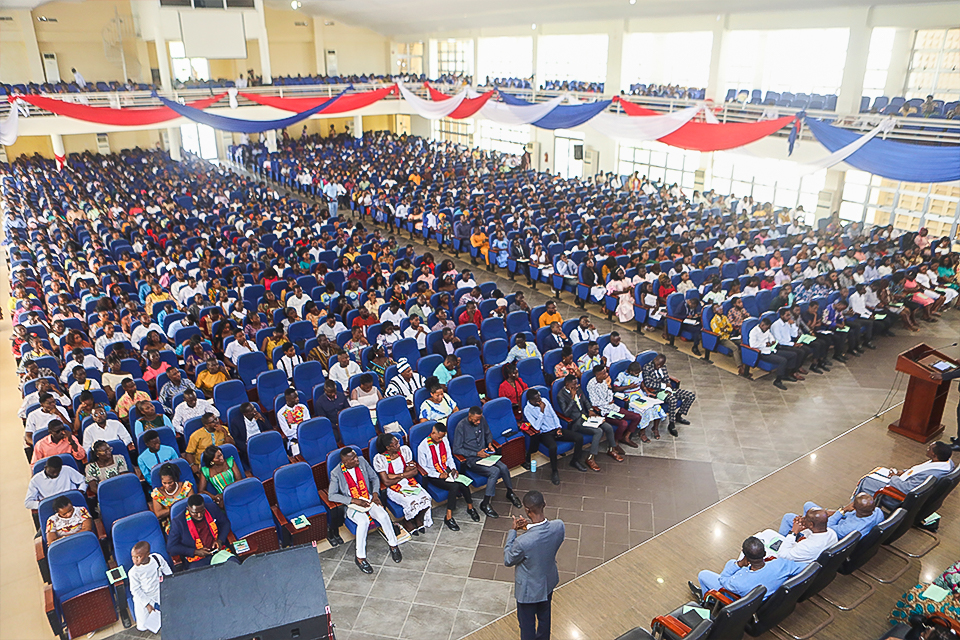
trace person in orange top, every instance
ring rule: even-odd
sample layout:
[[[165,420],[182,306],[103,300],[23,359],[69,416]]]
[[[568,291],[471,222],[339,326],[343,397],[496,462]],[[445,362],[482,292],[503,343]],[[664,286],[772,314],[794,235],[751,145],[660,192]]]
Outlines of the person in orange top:
[[[546,310],[539,318],[539,328],[550,326],[551,322],[556,322],[562,325],[563,320],[557,309],[556,302],[551,301],[546,304]]]
[[[66,453],[72,455],[79,463],[85,463],[87,458],[85,450],[79,444],[77,440],[59,420],[52,420],[48,426],[49,434],[37,442],[34,447],[31,463],[53,456]]]

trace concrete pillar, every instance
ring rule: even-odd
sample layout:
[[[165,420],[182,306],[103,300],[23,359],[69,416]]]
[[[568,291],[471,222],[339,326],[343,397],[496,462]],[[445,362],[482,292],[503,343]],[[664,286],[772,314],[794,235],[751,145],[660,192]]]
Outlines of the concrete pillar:
[[[326,75],[326,57],[324,31],[324,20],[316,16],[313,20],[314,47],[315,51],[316,66],[318,75]]]
[[[53,152],[55,156],[63,157],[65,154],[62,135],[58,134],[52,134],[50,135]]]
[[[265,21],[263,0],[255,0],[255,7],[257,15],[259,30],[258,42],[261,66],[261,73],[264,84],[272,84],[272,76],[269,46]]]
[[[720,16],[716,26],[713,31],[711,54],[705,97],[719,104],[723,103],[726,93],[726,81],[723,64],[724,56],[724,46],[727,16]]]
[[[531,83],[532,87],[535,93],[538,88],[538,80],[539,76],[538,63],[539,33],[535,31],[532,38],[532,69],[533,77]]]
[[[606,72],[604,94],[609,96],[618,95],[622,88],[622,73],[623,53],[625,26],[624,22],[619,22],[616,27],[608,32],[607,68]]]
[[[362,138],[363,134],[363,130],[362,115],[354,115],[352,124],[353,136],[356,138]]]
[[[479,84],[478,80],[479,60],[479,37],[473,37],[473,64],[472,81],[471,86],[475,87]]]
[[[168,127],[166,130],[169,147],[168,149],[171,159],[178,162],[182,160],[181,147],[181,137],[179,128],[175,127]]]
[[[267,148],[269,152],[273,153],[277,151],[277,132],[274,130],[269,130],[265,132],[265,143]]]
[[[884,96],[893,97],[902,96],[906,87],[910,56],[914,41],[914,29],[898,29],[895,34],[893,44],[891,48],[891,57],[884,90]]]
[[[167,44],[161,32],[160,24],[155,25],[155,43],[161,86],[164,90],[172,91],[174,87],[170,67],[169,54]]]
[[[850,23],[849,38],[837,104],[837,113],[858,113],[863,89],[863,79],[866,71],[872,27],[867,26],[870,22],[870,7],[866,7],[856,12],[862,14],[862,19],[853,19]]]
[[[20,25],[27,58],[29,78],[31,82],[41,83],[46,82],[42,59],[39,48],[33,21],[32,11],[28,10],[16,11],[18,24]],[[66,80],[73,81],[72,73]]]

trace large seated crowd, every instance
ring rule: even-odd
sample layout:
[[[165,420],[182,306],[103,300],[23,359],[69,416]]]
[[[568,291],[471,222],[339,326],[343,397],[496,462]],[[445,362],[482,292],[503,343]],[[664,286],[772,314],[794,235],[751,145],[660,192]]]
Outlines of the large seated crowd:
[[[257,147],[231,150],[264,180],[247,178],[194,160],[176,164],[158,152],[71,156],[61,173],[52,161],[24,158],[0,169],[4,229],[12,279],[13,348],[23,395],[24,449],[33,474],[25,501],[43,532],[36,550],[58,599],[82,585],[57,583],[63,563],[123,564],[129,571],[158,554],[173,568],[206,564],[226,548],[239,555],[325,538],[337,545],[342,524],[357,535],[355,563],[366,574],[367,528],[380,528],[395,562],[403,560],[398,543],[430,526],[432,501],[446,502],[445,526],[455,531],[457,498],[463,497],[471,520],[481,519],[467,486],[485,489],[478,511],[497,518],[491,500],[500,481],[516,507],[509,468],[529,464],[536,450],[549,457],[551,481],[559,483],[558,457],[571,449],[570,464],[577,472],[599,471],[601,451],[615,463],[639,440],[679,437],[695,395],[669,375],[663,353],[631,354],[616,331],[601,336],[587,314],[563,319],[554,302],[530,308],[522,292],[506,295],[441,254],[417,253],[401,234],[472,259],[478,266],[576,295],[580,305],[596,305],[629,328],[691,342],[695,354],[730,353],[745,378],[753,367],[772,372],[775,386],[828,370],[830,361],[858,355],[897,323],[914,330],[952,307],[959,284],[950,240],[842,224],[836,217],[816,229],[805,227],[802,213],[712,192],[688,194],[638,175],[566,180],[526,169],[504,155],[378,132],[359,139],[285,138],[276,154]],[[139,625],[152,611],[142,584],[130,596]]]

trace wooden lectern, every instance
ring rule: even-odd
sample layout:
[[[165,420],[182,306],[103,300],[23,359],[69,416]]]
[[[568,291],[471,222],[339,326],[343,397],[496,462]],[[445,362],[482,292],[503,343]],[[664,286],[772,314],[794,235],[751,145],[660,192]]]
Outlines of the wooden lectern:
[[[921,344],[900,354],[897,359],[896,370],[910,376],[909,382],[900,418],[888,426],[890,430],[913,440],[924,443],[934,439],[945,429],[941,421],[950,385],[950,381],[939,381],[932,379],[931,374],[937,370],[933,365],[943,362],[956,367],[960,364],[925,344]]]

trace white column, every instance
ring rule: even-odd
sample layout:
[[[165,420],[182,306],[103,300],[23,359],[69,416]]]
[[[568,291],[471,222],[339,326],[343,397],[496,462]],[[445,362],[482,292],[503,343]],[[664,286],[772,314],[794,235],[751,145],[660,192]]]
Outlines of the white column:
[[[533,77],[531,83],[534,92],[536,93],[538,86],[538,79],[539,75],[538,70],[538,55],[539,33],[534,31],[532,39],[532,69]]]
[[[277,151],[277,132],[274,130],[269,130],[265,132],[265,143],[268,151],[272,153]]]
[[[263,3],[262,0],[255,0],[255,8],[257,13],[259,30],[258,42],[261,66],[261,73],[264,84],[272,84],[272,76],[268,37],[266,28]]]
[[[473,71],[472,76],[473,80],[471,86],[476,87],[479,83],[478,77],[479,61],[479,37],[473,37]]]
[[[166,129],[169,148],[168,149],[171,159],[178,162],[182,160],[181,147],[181,137],[179,128],[173,127],[169,127]]]
[[[361,138],[363,135],[363,130],[362,115],[354,115],[352,124],[353,134],[354,138]]]
[[[316,67],[318,75],[326,75],[326,61],[325,44],[323,19],[316,16],[313,20],[314,46],[316,62]]]
[[[173,91],[173,85],[170,67],[168,50],[166,42],[161,33],[160,25],[157,23],[155,34],[155,45],[159,72],[162,88],[168,91]]]
[[[59,134],[50,134],[52,148],[55,155],[56,156],[64,157],[65,153],[62,136]]]
[[[21,28],[25,48],[27,57],[29,77],[31,82],[41,83],[46,82],[42,59],[39,48],[35,30],[31,11],[28,9],[14,12],[17,16],[17,21]],[[73,81],[72,75],[67,81]]]
[[[723,64],[724,56],[724,46],[727,16],[722,16],[713,32],[711,55],[705,97],[719,104],[723,103],[726,93],[726,81]]]
[[[867,26],[870,18],[870,10],[868,6],[854,13],[861,14],[861,19],[855,19],[851,20],[848,44],[836,109],[838,113],[858,113],[863,89],[863,79],[866,71],[872,27]]]
[[[623,22],[619,22],[616,27],[608,32],[607,68],[606,73],[604,90],[604,94],[610,96],[618,95],[622,88],[622,71],[624,38],[625,26]]]
[[[883,95],[890,97],[902,96],[906,87],[910,56],[914,40],[914,29],[898,29],[895,33],[894,39],[891,49],[891,56]]]

